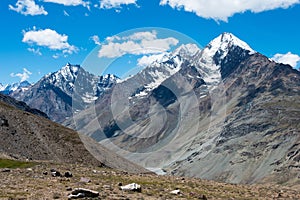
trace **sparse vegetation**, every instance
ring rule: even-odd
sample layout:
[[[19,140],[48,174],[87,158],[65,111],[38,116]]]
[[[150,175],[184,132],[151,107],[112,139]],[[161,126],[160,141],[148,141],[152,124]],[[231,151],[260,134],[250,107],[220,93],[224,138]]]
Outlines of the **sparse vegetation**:
[[[36,165],[37,164],[33,162],[17,161],[18,160],[2,159],[0,157],[0,168],[8,168],[12,169],[21,168],[27,168],[32,167]]]

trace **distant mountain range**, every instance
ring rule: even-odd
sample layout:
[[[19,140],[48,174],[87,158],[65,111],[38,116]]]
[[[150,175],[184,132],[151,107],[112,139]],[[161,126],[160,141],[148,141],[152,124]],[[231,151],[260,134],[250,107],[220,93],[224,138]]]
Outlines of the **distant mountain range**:
[[[2,85],[0,82],[0,93],[4,94],[9,95],[15,91],[18,90],[26,90],[32,85],[27,81],[22,81],[24,82],[13,83],[15,84],[10,84]]]
[[[115,84],[112,88],[98,98],[94,106],[78,113],[71,119],[64,122],[65,125],[91,136],[102,144],[127,158],[148,168],[160,168],[169,174],[189,176],[236,183],[251,183],[268,181],[281,182],[300,182],[296,175],[300,173],[299,129],[300,119],[300,72],[287,65],[277,63],[255,51],[247,44],[230,33],[224,33],[212,41],[202,50],[191,44],[181,46],[175,51],[156,61],[134,76]]]

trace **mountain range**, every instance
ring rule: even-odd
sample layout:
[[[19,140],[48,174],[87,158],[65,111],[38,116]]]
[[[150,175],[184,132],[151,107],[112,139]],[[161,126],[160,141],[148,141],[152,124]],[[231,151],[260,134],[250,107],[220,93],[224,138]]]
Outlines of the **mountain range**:
[[[71,117],[73,113],[78,112],[84,109],[105,91],[111,87],[119,78],[113,75],[97,76],[85,71],[83,68],[78,65],[72,65],[68,63],[62,68],[56,72],[48,74],[40,79],[38,82],[32,85],[25,90],[22,88],[15,90],[9,94],[17,100],[27,103],[31,107],[38,109],[46,113],[50,119],[56,122],[63,122],[66,118]],[[76,93],[74,90],[76,87]]]
[[[10,93],[12,97],[25,102],[30,106],[45,112],[50,119],[91,137],[111,151],[145,167],[166,174],[196,177],[206,179],[235,183],[252,183],[265,182],[288,183],[300,183],[300,140],[299,136],[300,112],[300,72],[287,65],[277,63],[254,50],[246,43],[230,33],[223,33],[201,49],[194,44],[185,44],[154,62],[135,75],[121,81],[115,75],[97,76],[91,74],[78,65],[68,64],[57,72],[46,75],[41,80],[25,89],[18,89]],[[82,141],[89,142],[88,136]]]
[[[99,97],[93,106],[76,114],[72,120],[66,120],[64,124],[92,137],[108,148],[113,150],[126,158],[147,168],[162,169],[166,174],[189,176],[235,183],[253,183],[269,181],[278,182],[299,182],[300,156],[299,124],[300,120],[300,72],[287,65],[274,62],[265,56],[255,51],[247,44],[230,33],[224,33],[211,41],[202,51],[193,44],[183,45],[160,60],[156,61],[134,76],[115,84],[109,91]]]

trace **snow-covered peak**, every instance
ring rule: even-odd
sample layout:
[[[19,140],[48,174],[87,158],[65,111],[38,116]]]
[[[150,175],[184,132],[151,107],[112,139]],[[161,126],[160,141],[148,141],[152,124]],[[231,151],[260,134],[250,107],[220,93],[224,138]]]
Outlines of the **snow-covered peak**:
[[[58,73],[62,74],[65,77],[72,75],[74,76],[79,71],[80,67],[80,65],[72,65],[69,63],[67,63],[64,67],[57,72]]]
[[[196,53],[200,51],[199,47],[195,44],[188,43],[190,44],[184,44],[180,46],[172,52],[172,55],[178,55],[186,57],[186,56],[190,57],[195,55]]]
[[[210,55],[212,58],[218,52],[221,57],[221,59],[225,57],[230,49],[231,47],[236,46],[249,51],[249,53],[255,53],[255,51],[246,43],[235,36],[231,33],[227,33],[225,32],[213,40],[206,46],[205,51],[206,49],[206,54]]]
[[[207,83],[208,87],[212,89],[213,88],[221,81],[220,64],[222,60],[226,57],[230,50],[235,47],[239,47],[245,50],[246,51],[250,51],[247,53],[252,54],[256,52],[249,46],[249,45],[230,33],[225,32],[214,39],[203,49],[200,55],[200,59],[197,61],[199,66],[198,70],[203,76],[204,81]]]
[[[44,81],[48,82],[57,86],[59,86],[62,84],[60,83],[67,82],[74,83],[77,77],[78,73],[78,72],[80,69],[81,68],[80,65],[73,65],[69,63],[66,64],[66,65],[56,72],[47,74],[44,78],[43,77]]]

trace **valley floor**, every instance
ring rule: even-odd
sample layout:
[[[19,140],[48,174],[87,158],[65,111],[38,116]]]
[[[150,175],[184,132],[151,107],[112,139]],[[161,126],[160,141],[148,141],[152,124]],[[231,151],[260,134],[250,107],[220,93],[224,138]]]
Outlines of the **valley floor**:
[[[99,197],[94,199],[207,199],[300,199],[300,192],[299,187],[289,187],[269,185],[242,185],[219,183],[211,181],[189,178],[165,176],[160,176],[149,174],[134,175],[105,168],[86,167],[81,165],[69,164],[40,163],[33,165],[22,165],[18,168],[10,169],[0,167],[0,199],[66,199],[72,190],[76,188],[84,188],[94,190],[99,192]],[[136,183],[142,186],[142,192],[128,192],[120,190],[119,184],[125,185],[131,183]],[[63,174],[67,171],[70,171],[74,177],[52,177],[50,170],[55,169]],[[178,188],[182,194],[174,195],[169,193]]]

